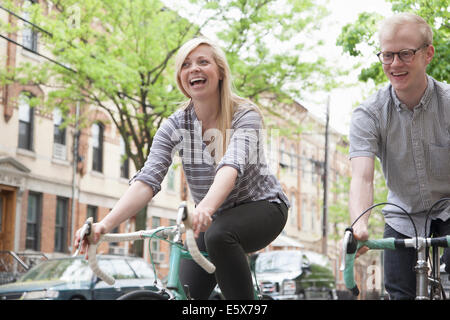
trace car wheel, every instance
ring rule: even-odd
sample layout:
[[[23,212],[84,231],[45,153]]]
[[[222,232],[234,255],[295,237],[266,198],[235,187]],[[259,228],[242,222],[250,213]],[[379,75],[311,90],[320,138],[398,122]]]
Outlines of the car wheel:
[[[116,299],[119,300],[168,300],[169,296],[165,294],[161,294],[153,291],[145,290],[137,290],[125,294]]]

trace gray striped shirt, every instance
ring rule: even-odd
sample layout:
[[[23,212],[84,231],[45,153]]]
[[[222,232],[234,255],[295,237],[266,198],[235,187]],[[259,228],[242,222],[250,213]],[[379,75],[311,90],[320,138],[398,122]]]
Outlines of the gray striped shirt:
[[[266,200],[279,203],[283,201],[289,208],[289,202],[277,179],[269,170],[265,160],[261,138],[262,120],[258,112],[248,107],[242,106],[235,112],[232,122],[232,129],[227,133],[227,137],[230,141],[225,154],[216,161],[216,153],[221,155],[219,147],[214,150],[211,146],[220,146],[221,143],[207,145],[203,140],[201,123],[197,118],[192,104],[184,110],[178,110],[163,123],[155,135],[149,155],[143,168],[137,172],[130,182],[139,180],[151,186],[155,196],[161,189],[161,184],[172,162],[174,154],[178,152],[181,158],[184,172],[195,204],[199,203],[205,196],[213,182],[216,173],[222,166],[230,166],[238,170],[238,175],[235,186],[218,211],[226,209],[250,201]],[[203,136],[214,135],[215,141],[219,142],[221,137],[217,135],[218,131],[206,131]]]
[[[399,101],[391,85],[380,90],[357,108],[353,111],[350,132],[350,158],[361,156],[372,157],[376,156],[380,159],[389,191],[387,200],[404,208],[407,212],[411,213],[419,235],[424,235],[425,214],[434,202],[444,197],[450,197],[450,85],[439,82],[428,76],[428,86],[420,102],[412,111]],[[412,224],[406,214],[396,207],[389,205],[383,208],[386,223],[400,233],[410,236],[414,236]],[[437,206],[430,219],[435,219],[447,220],[450,216],[450,202],[446,201]],[[427,224],[429,233],[430,220]]]

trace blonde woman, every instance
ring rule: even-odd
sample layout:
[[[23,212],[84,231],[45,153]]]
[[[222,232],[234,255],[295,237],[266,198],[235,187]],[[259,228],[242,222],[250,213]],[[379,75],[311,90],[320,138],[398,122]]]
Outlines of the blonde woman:
[[[280,234],[287,220],[289,202],[278,181],[268,170],[263,155],[260,131],[262,127],[262,116],[257,107],[247,100],[232,93],[231,73],[224,53],[215,43],[205,38],[194,38],[180,48],[176,58],[176,78],[179,89],[188,99],[181,108],[169,117],[157,131],[147,160],[143,168],[131,179],[129,188],[110,213],[103,220],[93,225],[97,239],[100,234],[108,232],[143,208],[159,191],[175,152],[179,152],[190,191],[196,206],[193,212],[193,225],[199,248],[206,251],[216,267],[215,274],[209,275],[191,260],[182,260],[180,268],[180,277],[183,285],[187,285],[193,299],[207,299],[217,283],[226,299],[254,299],[253,284],[246,254],[264,248]],[[89,244],[83,244],[83,253]],[[76,236],[75,247],[80,237]]]

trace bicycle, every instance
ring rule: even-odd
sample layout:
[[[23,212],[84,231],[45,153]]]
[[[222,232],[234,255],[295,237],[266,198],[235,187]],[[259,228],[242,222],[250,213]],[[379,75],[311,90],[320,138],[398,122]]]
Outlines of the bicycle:
[[[141,240],[147,238],[156,238],[170,243],[169,267],[169,271],[167,279],[167,283],[164,287],[160,287],[158,292],[146,290],[138,290],[127,293],[117,299],[120,300],[191,300],[188,287],[184,288],[181,283],[179,277],[179,267],[181,259],[192,259],[209,273],[214,273],[215,267],[207,258],[207,253],[199,251],[194,237],[194,233],[191,227],[191,219],[188,213],[186,202],[183,201],[179,207],[175,226],[165,227],[160,227],[150,230],[142,230],[130,233],[116,234],[105,234],[101,236],[99,242],[94,245],[90,245],[88,251],[88,259],[89,265],[95,274],[101,279],[110,285],[114,284],[114,279],[100,269],[97,263],[96,254],[98,245],[102,242],[115,242]],[[93,221],[90,217],[82,228],[80,237],[91,236],[90,231]],[[255,291],[255,299],[262,300],[269,298],[260,294],[258,287]],[[186,239],[187,251],[183,246],[182,233],[186,233]],[[157,277],[155,271],[155,287]],[[169,240],[172,236],[174,240]],[[79,250],[73,254],[76,255]]]
[[[350,227],[346,228],[344,235],[342,253],[343,258],[341,266],[341,271],[343,271],[345,287],[355,296],[359,296],[359,290],[354,278],[354,262],[356,253],[361,247],[365,246],[370,249],[374,249],[385,250],[383,249],[395,250],[405,248],[415,248],[417,257],[415,269],[416,275],[416,300],[443,300],[447,299],[440,279],[440,267],[439,247],[450,247],[450,235],[435,238],[429,237],[418,237],[416,227],[409,213],[398,205],[386,202],[373,205],[367,209],[354,221]],[[356,240],[353,235],[353,226],[363,215],[378,205],[392,205],[397,207],[407,214],[413,225],[416,236],[411,238],[403,239],[388,238],[362,241]],[[434,203],[428,211],[426,216],[425,229],[426,236],[428,218],[433,208],[441,202],[450,200],[450,198],[442,198]],[[428,247],[432,247],[431,278],[428,273],[429,269],[427,259]]]

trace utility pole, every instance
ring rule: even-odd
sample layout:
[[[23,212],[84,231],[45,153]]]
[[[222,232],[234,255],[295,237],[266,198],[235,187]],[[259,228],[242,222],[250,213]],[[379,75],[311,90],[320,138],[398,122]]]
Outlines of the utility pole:
[[[79,159],[78,148],[79,150],[79,123],[80,103],[79,99],[76,104],[76,111],[75,126],[73,138],[73,161],[72,166],[73,164],[72,181],[72,192],[71,215],[71,241],[69,247],[70,251],[72,251],[74,239],[75,217],[75,207],[76,185],[77,167]]]
[[[327,193],[328,171],[328,142],[329,120],[329,114],[330,96],[328,96],[326,110],[326,115],[325,138],[324,162],[323,181],[323,206],[322,229],[322,253],[327,256]]]

